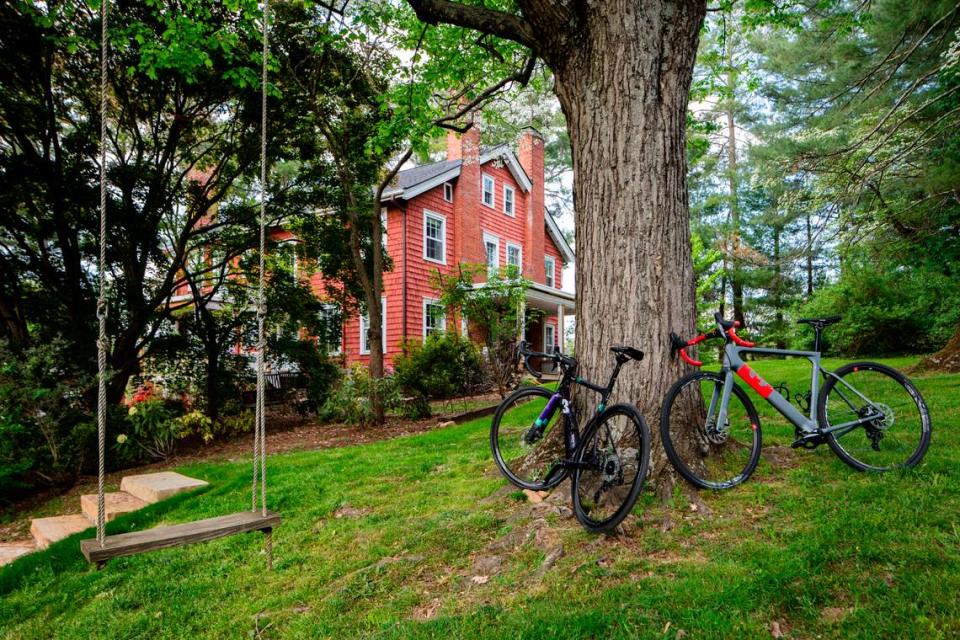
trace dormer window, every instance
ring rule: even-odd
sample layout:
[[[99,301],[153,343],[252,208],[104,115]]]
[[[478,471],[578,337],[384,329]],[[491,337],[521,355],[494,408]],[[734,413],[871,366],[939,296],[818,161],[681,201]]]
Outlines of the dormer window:
[[[503,208],[504,206],[504,213],[511,216],[515,216],[515,191],[512,187],[504,185],[503,191],[504,201]]]
[[[453,202],[453,188],[452,184],[448,182],[443,184],[443,197],[446,202]]]
[[[482,174],[482,201],[484,205],[493,208],[494,206],[494,199],[495,183],[494,178],[486,174]]]

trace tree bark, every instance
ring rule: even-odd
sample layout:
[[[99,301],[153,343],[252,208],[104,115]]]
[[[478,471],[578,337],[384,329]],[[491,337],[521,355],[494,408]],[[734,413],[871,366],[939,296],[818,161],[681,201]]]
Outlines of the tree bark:
[[[706,6],[704,0],[666,0],[655,3],[639,3],[634,0],[604,0],[570,5],[542,0],[517,0],[524,17],[505,20],[502,13],[443,0],[407,0],[422,20],[432,23],[447,22],[509,38],[531,47],[554,71],[556,92],[566,117],[573,157],[577,254],[576,351],[584,377],[605,381],[613,366],[609,346],[628,343],[647,352],[644,361],[624,367],[614,396],[636,404],[654,427],[661,402],[672,381],[685,372],[680,361],[670,358],[668,335],[671,330],[690,335],[695,329],[695,286],[690,241],[685,144],[686,113],[693,67]],[[675,475],[656,441],[653,462],[653,481],[671,487]]]
[[[599,2],[588,20],[592,26],[587,40],[556,72],[556,90],[566,117],[573,155],[577,253],[576,304],[576,351],[586,378],[604,381],[613,366],[609,346],[626,343],[647,352],[642,363],[625,366],[615,393],[619,399],[635,403],[654,427],[662,399],[672,382],[684,372],[680,363],[670,358],[668,338],[671,329],[690,336],[695,330],[695,288],[690,241],[685,140],[688,93],[705,6],[699,2],[636,3],[630,0]],[[672,484],[673,472],[660,447],[656,446],[652,466],[655,481]]]

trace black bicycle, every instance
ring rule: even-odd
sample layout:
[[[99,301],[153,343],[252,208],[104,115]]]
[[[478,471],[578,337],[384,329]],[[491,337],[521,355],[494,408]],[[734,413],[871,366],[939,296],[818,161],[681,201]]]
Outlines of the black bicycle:
[[[623,364],[631,360],[641,360],[644,353],[631,347],[621,346],[611,347],[616,363],[607,386],[601,386],[577,377],[578,362],[573,358],[562,354],[530,351],[528,344],[522,342],[517,352],[528,372],[540,381],[543,375],[531,365],[531,358],[553,363],[562,372],[556,392],[545,387],[521,388],[510,395],[500,404],[492,422],[490,440],[494,460],[505,477],[517,487],[537,491],[555,487],[572,473],[572,499],[576,516],[584,527],[594,532],[609,531],[618,525],[632,510],[647,473],[650,450],[650,434],[647,424],[637,409],[629,404],[606,405]],[[600,394],[600,401],[594,414],[581,433],[571,397],[574,383]]]

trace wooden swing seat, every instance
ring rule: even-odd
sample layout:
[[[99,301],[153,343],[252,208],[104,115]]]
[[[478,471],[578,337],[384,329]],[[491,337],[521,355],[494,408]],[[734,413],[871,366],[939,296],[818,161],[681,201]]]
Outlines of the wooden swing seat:
[[[95,539],[82,540],[80,544],[81,551],[87,560],[101,565],[114,558],[207,541],[236,534],[257,531],[268,533],[282,521],[280,515],[268,510],[265,515],[258,509],[257,511],[247,511],[185,523],[135,532],[106,536],[102,548]]]

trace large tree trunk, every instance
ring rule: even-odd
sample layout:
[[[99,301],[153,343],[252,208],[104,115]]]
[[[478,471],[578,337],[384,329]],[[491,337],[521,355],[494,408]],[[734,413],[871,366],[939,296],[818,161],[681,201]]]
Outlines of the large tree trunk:
[[[956,373],[960,372],[960,328],[958,328],[954,335],[944,347],[939,351],[922,359],[914,368],[914,371],[920,372],[927,371],[935,371],[947,373]]]
[[[556,71],[556,90],[566,117],[573,155],[577,253],[576,302],[576,350],[585,377],[604,382],[614,363],[608,347],[617,344],[633,345],[647,353],[642,363],[625,366],[615,394],[618,399],[637,404],[655,433],[660,404],[671,383],[684,372],[681,362],[670,358],[668,335],[672,329],[687,336],[695,330],[695,287],[690,243],[685,132],[689,87],[705,8],[702,2],[637,3],[632,0],[616,0],[592,5],[588,38]],[[654,448],[653,468],[654,482],[672,484],[672,471],[659,445]]]

